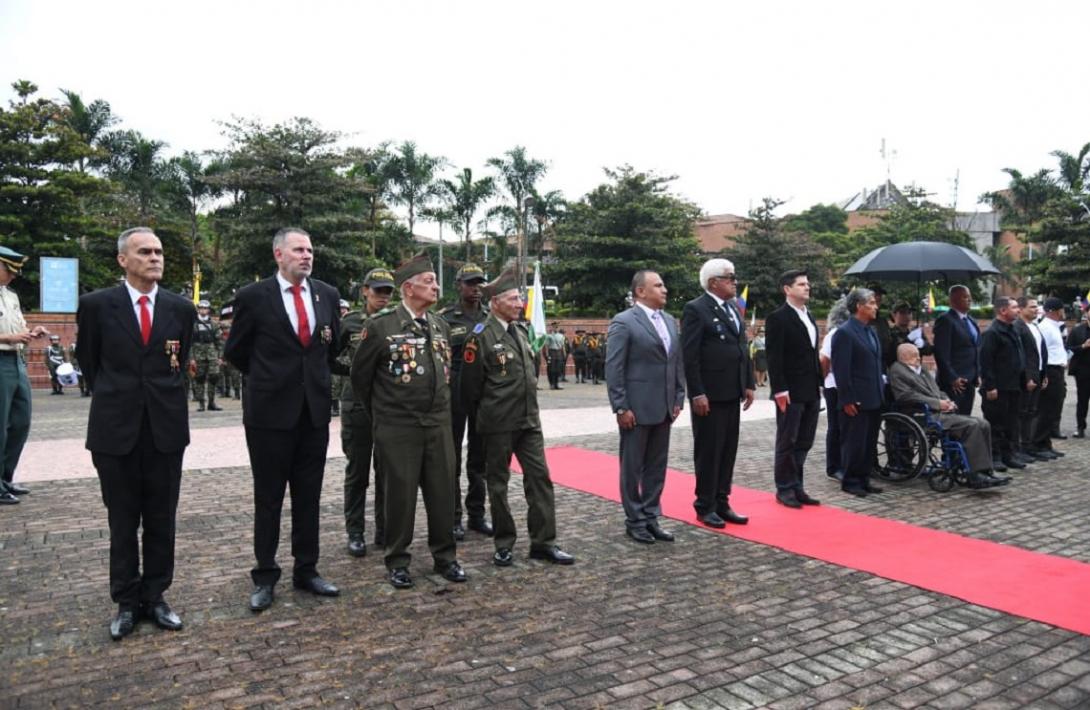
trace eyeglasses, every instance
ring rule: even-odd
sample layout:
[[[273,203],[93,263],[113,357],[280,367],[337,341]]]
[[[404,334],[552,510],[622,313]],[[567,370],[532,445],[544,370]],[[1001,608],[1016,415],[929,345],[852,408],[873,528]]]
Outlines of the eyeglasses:
[[[738,280],[736,275],[732,273],[733,274],[729,274],[713,277],[715,278],[735,282]]]

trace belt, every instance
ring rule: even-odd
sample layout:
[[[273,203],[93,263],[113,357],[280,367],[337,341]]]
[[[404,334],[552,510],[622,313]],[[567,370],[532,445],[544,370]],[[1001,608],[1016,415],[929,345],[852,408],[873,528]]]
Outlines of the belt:
[[[9,350],[5,349],[0,351],[0,356],[17,356],[19,351],[13,350]]]

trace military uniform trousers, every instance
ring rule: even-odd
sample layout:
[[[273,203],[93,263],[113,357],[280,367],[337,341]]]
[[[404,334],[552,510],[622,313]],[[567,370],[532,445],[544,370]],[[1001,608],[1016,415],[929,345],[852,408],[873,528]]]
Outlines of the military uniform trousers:
[[[24,361],[15,350],[2,350],[0,354],[0,450],[3,456],[3,465],[2,478],[5,483],[11,483],[29,433],[31,420],[31,391]]]
[[[455,521],[460,523],[463,513],[461,485],[463,438],[468,443],[464,469],[465,468],[468,487],[466,492],[464,510],[471,522],[484,520],[486,493],[484,439],[476,430],[476,419],[465,411],[459,397],[454,397],[452,403],[452,434],[454,447],[455,467],[454,485]],[[452,377],[451,392],[459,392],[459,383]]]
[[[372,461],[373,445],[372,423],[364,407],[354,401],[341,401],[341,438],[342,450],[347,459],[344,484],[344,510],[346,530],[349,534],[365,534],[365,501]],[[374,515],[376,540],[383,540],[385,528],[385,482],[376,461]]]
[[[408,567],[411,559],[408,549],[413,539],[417,496],[417,490],[421,491],[427,516],[429,548],[436,564],[445,566],[456,560],[456,545],[453,533],[454,518],[453,485],[454,458],[453,443],[448,424],[424,427],[393,424],[377,420],[374,424],[374,453],[377,469],[381,471],[385,481],[386,568],[391,569]]]
[[[574,354],[573,356],[576,379],[577,382],[583,382],[588,378],[587,367],[587,358],[585,354]]]
[[[527,503],[527,522],[532,548],[544,548],[555,544],[556,533],[554,492],[544,455],[544,438],[540,428],[485,434],[486,473],[496,549],[513,548],[517,537],[516,526],[510,510],[508,499],[509,468],[512,456],[517,457],[522,471],[524,493]]]
[[[192,357],[196,363],[196,373],[193,379],[194,393],[198,401],[203,401],[205,397],[206,385],[211,385],[208,393],[214,400],[214,389],[220,378],[220,368],[218,352],[213,348],[202,352],[199,347],[194,345]]]
[[[561,349],[548,349],[547,352],[548,363],[547,368],[547,374],[550,387],[555,388],[558,386],[561,377],[566,363],[566,353]]]

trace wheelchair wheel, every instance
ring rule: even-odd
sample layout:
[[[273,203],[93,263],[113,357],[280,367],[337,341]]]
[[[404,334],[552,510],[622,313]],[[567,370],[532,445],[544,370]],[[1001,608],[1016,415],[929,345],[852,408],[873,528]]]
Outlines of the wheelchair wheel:
[[[949,471],[942,469],[938,469],[928,479],[928,483],[932,490],[943,493],[952,490],[956,482],[955,475]]]
[[[917,477],[929,461],[929,446],[927,437],[922,428],[912,417],[895,412],[888,412],[881,415],[875,463],[875,474],[886,481],[905,481]]]

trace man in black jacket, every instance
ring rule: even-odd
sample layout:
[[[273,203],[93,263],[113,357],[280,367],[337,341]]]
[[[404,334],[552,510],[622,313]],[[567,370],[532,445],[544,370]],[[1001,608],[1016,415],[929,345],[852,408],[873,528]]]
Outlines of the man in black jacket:
[[[994,318],[990,326],[981,334],[979,362],[983,413],[992,428],[993,443],[992,448],[993,457],[999,456],[1005,466],[1018,469],[1026,467],[1013,456],[1019,424],[1018,416],[1021,393],[1026,389],[1026,359],[1021,340],[1013,328],[1013,323],[1019,315],[1018,303],[1012,298],[1001,296],[993,301]]]
[[[1090,403],[1090,309],[1084,313],[1084,321],[1072,329],[1067,342],[1067,349],[1072,353],[1068,372],[1075,378],[1077,390],[1076,419],[1076,431],[1073,436],[1077,438],[1085,438],[1088,407]]]
[[[725,259],[710,259],[700,269],[700,283],[707,293],[685,304],[683,311],[681,331],[683,360],[688,393],[691,403],[696,481],[696,498],[694,505],[698,519],[710,527],[723,528],[726,522],[745,525],[749,519],[730,509],[729,498],[738,443],[740,412],[752,406],[755,389],[754,378],[742,317],[731,301],[737,296],[737,280],[733,264]]]
[[[767,317],[765,324],[767,335],[766,343],[771,392],[777,407],[777,427],[774,470],[777,502],[790,508],[799,508],[803,505],[816,505],[820,502],[806,493],[803,486],[803,465],[814,440],[820,409],[821,370],[818,355],[818,328],[806,305],[810,296],[810,285],[806,271],[794,270],[782,274],[780,284],[786,299],[783,305]]]
[[[934,353],[937,369],[937,384],[958,406],[958,412],[964,416],[971,416],[975,396],[973,392],[979,381],[978,350],[980,339],[979,327],[969,312],[972,304],[970,291],[965,285],[954,285],[949,290],[950,309],[936,320],[934,326]]]
[[[1019,316],[1012,324],[1022,344],[1026,360],[1026,378],[1025,387],[1020,394],[1018,435],[1014,456],[1021,463],[1027,464],[1043,460],[1051,460],[1057,458],[1046,450],[1039,449],[1034,445],[1038,419],[1038,405],[1042,390],[1047,384],[1046,370],[1047,354],[1042,335],[1036,322],[1038,311],[1037,299],[1023,296],[1017,299],[1020,312]]]
[[[140,614],[152,619],[163,629],[178,630],[183,624],[162,597],[173,581],[175,526],[183,453],[189,443],[188,408],[184,371],[189,352],[197,312],[187,299],[158,287],[164,268],[162,244],[150,228],[140,227],[124,231],[118,239],[118,261],[125,272],[124,284],[82,296],[79,303],[77,348],[84,377],[94,393],[90,408],[86,443],[99,477],[110,528],[110,591],[119,611],[110,626],[111,637],[117,641],[132,632]],[[137,535],[143,526],[143,572]]]
[[[313,249],[309,235],[300,228],[281,228],[271,244],[278,269],[276,275],[240,289],[236,295],[232,327],[223,355],[245,375],[244,423],[254,482],[254,549],[257,563],[251,574],[255,588],[249,603],[254,612],[270,607],[280,572],[276,559],[285,486],[289,486],[292,503],[292,553],[294,557],[293,586],[318,595],[337,596],[340,591],[318,574],[319,540],[319,503],[328,445],[331,410],[331,371],[346,374],[348,369],[336,362],[339,327],[339,294],[335,288],[309,277],[313,267]]]

